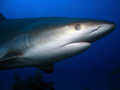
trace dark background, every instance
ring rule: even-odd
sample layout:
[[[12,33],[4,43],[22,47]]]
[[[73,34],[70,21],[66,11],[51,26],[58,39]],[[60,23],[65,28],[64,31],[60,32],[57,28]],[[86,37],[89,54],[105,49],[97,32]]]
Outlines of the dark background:
[[[120,90],[120,30],[119,32],[120,26],[120,0],[0,0],[0,12],[8,19],[24,18],[35,17],[64,17],[68,17],[87,18],[100,19],[112,21],[117,25],[116,29],[109,35],[93,43],[91,48],[83,53],[57,63],[55,63],[55,69],[53,73],[49,74],[42,72],[42,76],[43,74],[45,76],[44,81],[51,81],[55,83],[55,90],[88,90],[84,88],[87,87],[92,88],[89,90]],[[0,73],[0,90],[7,90],[11,86],[14,81],[13,76],[15,73],[19,73],[21,77],[22,78],[27,75],[33,75],[33,73],[39,69],[35,68],[30,67],[32,68],[24,68],[5,70],[1,70]],[[115,72],[112,76],[110,72]]]

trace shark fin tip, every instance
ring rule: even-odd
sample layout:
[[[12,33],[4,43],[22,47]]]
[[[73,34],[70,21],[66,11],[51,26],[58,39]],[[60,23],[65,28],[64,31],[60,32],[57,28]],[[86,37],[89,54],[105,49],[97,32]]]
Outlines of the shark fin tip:
[[[0,21],[4,20],[5,19],[6,19],[0,12]]]

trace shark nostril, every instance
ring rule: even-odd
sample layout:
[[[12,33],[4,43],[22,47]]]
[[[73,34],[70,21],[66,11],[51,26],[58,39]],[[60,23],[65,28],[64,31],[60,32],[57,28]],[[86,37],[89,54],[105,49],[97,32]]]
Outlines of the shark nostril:
[[[97,29],[97,30],[101,28],[101,27],[100,25]]]
[[[92,31],[93,32],[98,30],[102,27],[100,26],[97,27],[97,28]]]

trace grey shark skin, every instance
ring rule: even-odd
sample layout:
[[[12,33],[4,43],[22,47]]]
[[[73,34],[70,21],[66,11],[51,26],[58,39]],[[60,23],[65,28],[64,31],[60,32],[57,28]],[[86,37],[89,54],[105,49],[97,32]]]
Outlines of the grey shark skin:
[[[85,51],[90,48],[91,44],[92,43],[97,40],[107,35],[114,30],[116,26],[113,22],[101,20],[87,19],[74,18],[60,17],[52,17],[34,18],[14,19],[5,19],[5,17],[1,15],[0,16],[0,70],[16,68],[27,67],[37,67],[44,71],[45,72],[50,73],[53,71],[54,67],[53,63],[63,60],[81,53]]]

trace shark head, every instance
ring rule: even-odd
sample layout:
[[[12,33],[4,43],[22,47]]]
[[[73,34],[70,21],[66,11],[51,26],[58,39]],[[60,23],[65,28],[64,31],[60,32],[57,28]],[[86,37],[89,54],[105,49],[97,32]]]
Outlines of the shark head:
[[[85,19],[74,19],[69,22],[69,20],[62,23],[66,23],[64,25],[59,27],[60,28],[56,30],[59,30],[60,34],[58,35],[57,40],[60,41],[56,43],[56,45],[59,44],[58,46],[61,45],[60,47],[63,47],[60,49],[63,49],[63,52],[69,53],[72,52],[70,53],[76,52],[73,54],[76,54],[77,52],[77,54],[82,52],[86,50],[90,47],[92,43],[102,38],[110,33],[115,29],[116,25],[115,23],[108,21],[101,20]],[[67,51],[68,49],[68,52]]]
[[[107,35],[114,30],[116,26],[113,22],[101,20],[88,19],[70,18],[52,18],[48,20],[45,22],[39,25],[40,27],[37,33],[34,34],[34,39],[31,39],[30,44],[34,44],[34,46],[38,46],[36,48],[32,49],[34,51],[26,51],[28,52],[32,52],[37,53],[34,55],[38,54],[35,58],[37,57],[42,59],[42,57],[45,59],[52,59],[53,61],[54,62],[62,60],[73,56],[81,53],[85,51],[90,47],[92,43]],[[41,55],[37,52],[42,52],[42,54]],[[40,25],[42,25],[42,29],[41,27]],[[32,56],[32,54],[29,55]]]
[[[61,27],[60,31],[64,33],[60,35],[63,36],[60,39],[60,40],[65,42],[65,45],[64,43],[63,47],[68,45],[77,44],[83,44],[81,45],[85,44],[84,45],[82,48],[85,46],[85,48],[87,44],[88,46],[88,47],[94,42],[109,34],[110,33],[115,29],[116,25],[115,23],[109,21],[99,20],[85,19],[81,19],[83,20],[77,20],[76,22],[70,23],[66,25]]]

